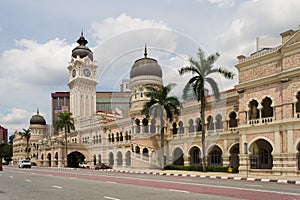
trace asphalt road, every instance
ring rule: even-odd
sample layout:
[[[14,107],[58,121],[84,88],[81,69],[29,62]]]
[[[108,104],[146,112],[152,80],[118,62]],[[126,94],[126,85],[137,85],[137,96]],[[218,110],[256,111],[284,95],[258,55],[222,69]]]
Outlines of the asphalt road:
[[[221,199],[261,199],[265,200],[270,199],[274,200],[279,199],[283,200],[288,199],[300,199],[300,185],[293,185],[277,183],[261,183],[246,181],[203,179],[188,177],[171,177],[155,175],[147,175],[123,173],[117,173],[104,171],[59,169],[47,168],[20,169],[13,167],[5,167],[4,171],[0,171],[0,200],[17,200],[21,199],[46,200],[59,199],[66,200],[70,199],[75,200],[103,199],[118,200],[158,200],[162,199],[167,200],[180,200],[184,199],[193,200],[205,199],[209,200],[212,199],[216,200]]]

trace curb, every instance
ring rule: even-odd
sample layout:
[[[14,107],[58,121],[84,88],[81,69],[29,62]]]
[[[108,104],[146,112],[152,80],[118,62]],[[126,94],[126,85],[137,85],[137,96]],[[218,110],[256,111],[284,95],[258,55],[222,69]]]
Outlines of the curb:
[[[135,171],[121,170],[117,170],[109,169],[105,171],[107,171],[123,173],[140,174],[149,174],[153,175],[170,176],[180,176],[185,177],[202,178],[221,179],[233,180],[250,181],[266,182],[277,183],[295,184],[299,184],[300,186],[300,181],[290,180],[271,179],[257,178],[236,177],[230,176],[211,176],[203,175],[187,174],[173,173],[157,172]]]

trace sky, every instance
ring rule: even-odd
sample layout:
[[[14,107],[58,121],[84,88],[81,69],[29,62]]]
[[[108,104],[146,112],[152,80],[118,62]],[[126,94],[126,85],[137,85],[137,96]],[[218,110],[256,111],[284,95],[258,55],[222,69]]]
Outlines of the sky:
[[[235,67],[238,55],[249,55],[256,51],[256,37],[263,38],[270,37],[280,38],[280,33],[291,29],[297,30],[300,23],[300,0],[155,0],[151,1],[141,0],[112,0],[108,1],[100,0],[62,0],[43,1],[35,0],[2,0],[0,6],[0,125],[9,130],[9,134],[29,128],[30,117],[39,110],[40,114],[45,117],[47,124],[51,124],[51,93],[61,91],[68,91],[68,65],[71,59],[71,50],[77,46],[76,41],[79,37],[82,30],[88,42],[87,46],[94,52],[94,61],[98,64],[97,75],[97,91],[118,91],[120,82],[124,79],[128,79],[130,70],[135,60],[143,57],[145,44],[147,45],[148,57],[155,58],[162,67],[164,84],[176,83],[173,94],[180,98],[182,94],[182,89],[187,80],[187,76],[179,77],[177,70],[184,66],[188,65],[188,58],[195,57],[199,47],[203,49],[207,56],[219,52],[220,56],[215,64],[216,67],[223,67],[237,74],[233,80],[225,80],[220,77],[216,77],[221,90],[231,89],[238,84],[238,72]]]

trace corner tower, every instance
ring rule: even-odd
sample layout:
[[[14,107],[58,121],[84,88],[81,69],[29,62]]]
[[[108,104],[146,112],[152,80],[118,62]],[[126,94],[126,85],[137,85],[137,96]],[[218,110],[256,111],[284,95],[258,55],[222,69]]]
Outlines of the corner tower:
[[[86,45],[88,42],[83,35],[83,32],[81,32],[81,35],[77,41],[79,45],[72,50],[72,57],[68,67],[69,75],[69,81],[68,85],[70,90],[70,111],[75,119],[79,117],[86,117],[91,116],[96,113],[96,87],[97,83],[96,78],[96,71],[97,67],[93,59],[93,53]]]

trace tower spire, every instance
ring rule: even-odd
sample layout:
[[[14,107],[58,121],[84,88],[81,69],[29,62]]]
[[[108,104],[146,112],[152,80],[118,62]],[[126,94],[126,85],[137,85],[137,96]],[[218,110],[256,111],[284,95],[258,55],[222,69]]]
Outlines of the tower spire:
[[[39,108],[37,108],[37,115],[39,115]]]
[[[144,55],[146,59],[147,56],[147,45],[145,43]]]

